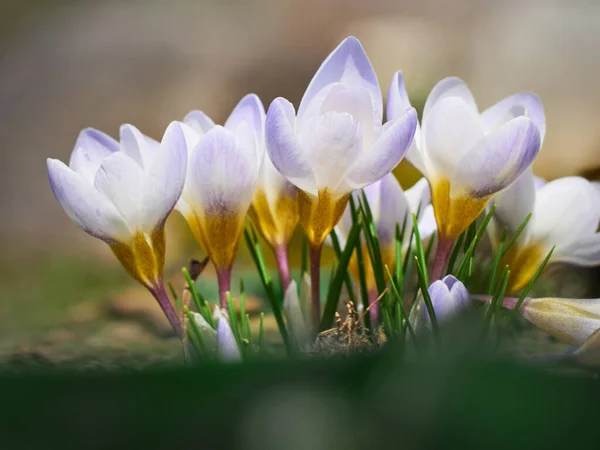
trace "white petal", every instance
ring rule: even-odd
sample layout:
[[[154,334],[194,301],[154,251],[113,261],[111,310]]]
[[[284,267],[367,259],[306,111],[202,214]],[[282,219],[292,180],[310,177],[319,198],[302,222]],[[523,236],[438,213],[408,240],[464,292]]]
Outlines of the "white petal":
[[[539,151],[540,147],[540,137],[538,129],[531,119],[524,117],[514,119],[487,135],[465,154],[459,160],[457,169],[452,180],[454,189],[466,190],[470,196],[484,197],[495,193],[507,187],[529,168]]]
[[[417,117],[415,109],[411,107],[401,118],[391,122],[387,122],[384,127],[380,137],[375,143],[372,148],[365,148],[349,173],[345,182],[352,188],[356,189],[379,180],[386,174],[392,171],[400,162],[406,153],[413,139],[417,123]]]
[[[436,84],[430,93],[425,104],[422,117],[424,122],[426,120],[429,114],[437,104],[439,102],[447,98],[459,98],[463,100],[470,110],[471,109],[476,115],[478,111],[477,106],[472,94],[464,81],[455,77],[449,77],[442,80]]]
[[[275,211],[278,200],[283,196],[287,196],[291,197],[296,196],[297,188],[284,177],[280,174],[271,161],[267,153],[265,152],[263,163],[261,168],[262,172],[259,176],[259,181],[263,183],[263,188],[265,192],[267,200],[271,210]]]
[[[300,304],[296,282],[292,280],[289,285],[284,295],[283,310],[290,332],[291,333],[295,343],[301,348],[306,348],[310,346],[312,340],[311,335],[311,330],[305,317]]]
[[[517,180],[508,187],[497,194],[492,201],[496,206],[494,217],[496,224],[498,235],[494,238],[498,240],[505,226],[510,233],[514,233],[523,222],[528,215],[534,211],[536,196],[535,184],[532,169],[528,168]],[[526,242],[531,229],[532,218],[519,237],[519,242]]]
[[[600,265],[600,233],[596,233],[593,235],[586,235],[573,240],[567,247],[557,246],[551,258],[553,262],[563,262],[576,265],[591,267]]]
[[[409,189],[405,193],[409,203],[411,212],[417,214],[417,211],[419,211],[418,217],[422,216],[425,209],[431,200],[431,194],[428,182],[426,178],[421,178]]]
[[[411,106],[403,81],[402,72],[396,72],[393,77],[388,94],[387,109],[387,121],[395,120],[401,117]],[[417,121],[414,138],[406,154],[406,159],[418,170],[423,174],[426,174],[426,169],[421,152],[421,128]]]
[[[194,130],[200,137],[207,133],[211,129],[216,125],[211,118],[202,111],[195,110],[187,114],[184,119],[183,122]]]
[[[229,130],[217,125],[206,134],[193,152],[191,163],[189,197],[187,201],[192,203],[194,208],[198,208],[203,211],[220,214],[228,212],[245,214],[249,207],[255,188],[258,172],[258,159],[255,142],[243,142],[235,137]]]
[[[143,189],[143,204],[141,222],[140,226],[146,231],[151,231],[158,225],[164,222],[178,200],[184,187],[188,159],[185,136],[180,124],[173,121],[166,130],[156,156],[150,169],[146,176]]]
[[[105,195],[113,203],[132,233],[140,224],[142,206],[144,179],[144,173],[138,163],[122,152],[116,152],[104,160],[95,177],[94,185],[97,190]]]
[[[476,111],[462,99],[457,97],[445,97],[439,100],[424,119],[423,130],[424,146],[428,157],[435,171],[450,178],[458,165],[459,160],[482,139],[484,135],[479,116]]]
[[[418,223],[418,227],[421,238],[424,241],[430,238],[437,230],[437,224],[434,212],[433,207],[430,203],[429,205],[425,207],[424,211]]]
[[[91,235],[106,241],[117,240],[125,241],[131,236],[122,218],[112,203],[103,195],[94,189],[92,185],[85,180],[83,176],[73,171],[60,161],[53,159],[48,159],[47,164],[49,179],[52,190],[65,213],[79,226]]]
[[[152,161],[156,155],[159,146],[158,142],[144,135],[135,127],[129,124],[121,125],[120,132],[120,150],[135,161],[142,167],[147,170],[151,165]]]
[[[584,244],[590,244],[589,255],[592,259],[595,252],[595,237],[600,219],[600,207],[596,191],[588,181],[580,177],[566,177],[549,182],[537,191],[537,195],[532,232],[533,236],[536,240],[544,240],[549,247],[557,245],[553,257],[554,261],[577,259],[571,252],[580,256],[585,254],[585,250],[580,247]]]
[[[378,182],[364,189],[371,204],[371,198],[375,195],[379,197],[377,202],[379,207],[373,213],[378,236],[382,246],[391,245],[395,240],[396,226],[402,227],[405,217],[407,217],[407,224],[412,220],[410,208],[408,200],[398,181],[393,174],[389,173]]]
[[[481,113],[482,120],[487,133],[499,126],[520,115],[525,115],[531,118],[538,128],[540,132],[541,140],[543,142],[546,128],[545,117],[543,106],[539,98],[535,94],[529,93],[520,93],[509,97],[499,102]]]
[[[353,224],[352,221],[352,216],[349,203],[342,216],[342,217],[336,226],[335,231],[342,249],[345,247],[347,240]],[[325,240],[326,245],[332,247],[333,245],[329,236]],[[358,206],[358,195],[355,195],[355,201]]]
[[[360,124],[351,115],[346,113],[329,112],[320,116],[314,117],[300,137],[308,161],[314,174],[317,189],[323,189],[327,188],[332,192],[336,192],[343,182],[346,175],[355,163],[362,149],[362,134]],[[345,192],[338,192],[344,195],[352,190],[344,188]]]
[[[224,127],[234,132],[241,123],[246,123],[251,126],[257,137],[260,146],[264,145],[265,112],[263,104],[256,94],[248,94],[238,103],[225,123]]]
[[[298,117],[302,118],[313,101],[324,88],[331,84],[339,82],[349,87],[366,89],[370,93],[374,116],[381,122],[383,109],[381,93],[376,75],[361,44],[356,38],[351,36],[345,39],[327,58],[322,64],[311,81],[302,99],[298,112]]]
[[[69,162],[69,167],[76,172],[81,174],[87,180],[92,184],[96,172],[104,159],[119,150],[119,143],[111,137],[100,131],[90,128],[88,128],[81,131],[77,140]]]
[[[282,98],[277,98],[271,104],[267,113],[266,124],[266,146],[270,159],[279,172],[297,187],[314,195],[317,195],[317,186],[312,170],[308,162],[307,157],[296,136],[296,119],[294,109],[290,102]]]
[[[235,362],[241,360],[241,354],[231,328],[228,320],[219,320],[217,328],[216,341],[217,339],[217,351],[221,359],[228,362]]]

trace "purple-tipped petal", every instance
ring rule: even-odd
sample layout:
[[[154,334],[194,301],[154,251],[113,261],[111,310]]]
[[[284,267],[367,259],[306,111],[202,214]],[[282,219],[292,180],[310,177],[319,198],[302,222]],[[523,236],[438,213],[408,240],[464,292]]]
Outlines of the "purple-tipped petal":
[[[311,81],[302,99],[298,112],[298,117],[302,118],[311,103],[325,87],[331,84],[338,82],[351,87],[365,89],[369,91],[373,105],[374,114],[381,122],[383,108],[380,88],[376,75],[368,58],[358,39],[351,36],[343,41],[326,59],[322,64]]]
[[[468,107],[476,113],[478,112],[477,105],[471,92],[464,81],[456,77],[449,77],[442,80],[436,84],[430,93],[426,101],[423,112],[423,121],[425,121],[429,114],[438,103],[444,99],[453,97],[462,99]]]
[[[228,130],[218,125],[207,133],[194,150],[190,162],[190,187],[189,191],[191,200],[195,207],[207,212],[221,214],[229,212],[245,214],[250,204],[257,179],[259,162],[255,142],[241,142]]]
[[[141,222],[140,226],[147,231],[151,231],[159,224],[163,223],[177,202],[182,192],[185,182],[188,158],[185,137],[181,125],[177,122],[172,122],[166,130],[155,158],[149,171],[146,175],[143,190],[143,204]]]
[[[399,71],[394,74],[389,88],[386,109],[387,120],[389,121],[397,119],[404,115],[404,113],[412,107],[403,81],[402,71]]]
[[[60,161],[53,159],[48,159],[47,164],[49,180],[53,192],[62,208],[71,220],[91,235],[106,241],[127,239],[130,235],[124,221],[112,203],[103,195],[94,189],[92,185],[83,178],[83,176],[73,171]]]
[[[305,154],[296,137],[296,121],[294,108],[290,102],[280,97],[272,102],[267,113],[266,122],[266,145],[269,156],[276,169],[292,183],[301,189],[316,194],[316,182],[312,171]]]
[[[69,167],[76,172],[81,174],[86,180],[93,181],[96,172],[104,159],[119,150],[119,143],[111,137],[101,131],[91,128],[87,128],[80,132],[70,159]]]
[[[198,135],[202,136],[212,129],[215,125],[214,121],[207,115],[203,112],[198,110],[194,110],[187,114],[184,119],[183,122],[194,130]]]
[[[530,118],[518,117],[489,134],[470,150],[459,160],[457,169],[453,178],[459,184],[456,188],[464,188],[471,195],[477,197],[485,197],[493,194],[505,188],[515,181],[533,162],[540,149],[540,135],[537,127]]]
[[[544,139],[546,127],[545,115],[543,106],[539,98],[534,93],[520,93],[511,96],[499,102],[481,113],[482,120],[487,133],[497,127],[520,115],[525,115],[533,120],[539,130],[542,143]]]
[[[225,123],[224,127],[235,133],[236,128],[242,123],[246,123],[251,126],[257,137],[260,146],[264,145],[265,112],[263,104],[256,94],[248,94],[238,103]]]
[[[357,189],[381,179],[384,175],[392,171],[400,162],[406,153],[414,137],[417,123],[417,117],[416,112],[413,107],[405,113],[400,119],[392,122],[387,122],[382,131],[382,135],[375,143],[372,148],[364,151],[347,176],[347,184],[353,188]]]
[[[217,351],[220,358],[221,359],[228,362],[235,362],[241,360],[241,354],[229,323],[229,322],[226,318],[219,320],[217,328],[216,340],[217,342]]]
[[[470,297],[465,285],[450,274],[441,280],[438,280],[431,284],[428,290],[435,313],[438,321],[443,321],[451,318],[469,305]],[[428,314],[425,309],[425,314]]]
[[[437,101],[423,122],[423,143],[429,158],[436,171],[450,177],[457,165],[457,161],[480,141],[483,137],[484,133],[478,113],[461,98],[451,96],[442,98]]]

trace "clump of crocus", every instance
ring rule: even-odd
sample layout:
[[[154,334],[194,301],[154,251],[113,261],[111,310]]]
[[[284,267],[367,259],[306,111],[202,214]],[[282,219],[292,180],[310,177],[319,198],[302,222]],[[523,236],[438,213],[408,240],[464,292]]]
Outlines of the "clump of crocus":
[[[428,179],[432,194],[432,202],[438,227],[439,238],[432,279],[440,278],[455,241],[482,212],[493,195],[510,185],[528,168],[538,154],[545,129],[544,112],[539,99],[532,94],[525,93],[512,96],[480,113],[471,92],[463,81],[457,78],[446,78],[435,86],[428,97],[424,109],[421,127],[417,129],[414,142],[407,154],[409,161]],[[394,120],[406,112],[411,106],[399,71],[392,80],[388,98],[387,111],[388,119]]]
[[[340,219],[345,209],[351,192],[379,180],[400,162],[413,138],[417,120],[415,109],[409,108],[384,127],[382,123],[383,106],[380,88],[374,71],[359,41],[353,37],[348,37],[325,60],[309,84],[296,113],[291,103],[283,98],[276,98],[269,108],[266,121],[266,145],[271,160],[278,171],[298,189],[299,218],[310,245],[313,323],[318,323],[320,318],[319,276],[321,247],[326,237]]]
[[[174,329],[179,334],[181,330],[180,319],[166,293],[163,283],[163,271],[166,247],[164,225],[169,214],[178,200],[184,186],[187,162],[187,152],[182,126],[173,122],[167,129],[160,144],[144,135],[132,125],[122,125],[120,132],[120,143],[101,132],[93,129],[83,130],[77,141],[68,166],[55,159],[48,159],[47,163],[50,185],[58,201],[71,220],[91,235],[106,242],[129,274],[148,289],[157,300]]]
[[[262,105],[256,95],[248,95],[241,100],[223,126],[216,125],[205,115],[198,110],[187,115],[182,126],[185,133],[189,157],[186,183],[176,208],[186,219],[194,235],[205,251],[216,269],[219,286],[221,307],[227,307],[226,294],[230,289],[232,267],[243,231],[245,218],[251,203],[263,156],[259,142],[263,132]]]
[[[380,180],[364,188],[364,192],[370,208],[377,233],[381,253],[382,263],[388,266],[390,271],[394,271],[396,260],[396,230],[405,227],[402,247],[403,253],[407,250],[413,228],[412,214],[416,214],[418,219],[422,218],[430,200],[430,194],[427,182],[424,178],[420,180],[411,188],[404,192],[394,175],[390,173],[386,175]],[[378,298],[378,292],[372,267],[370,263],[365,241],[361,243],[363,247],[362,255],[365,262],[365,272],[370,305]],[[348,206],[335,230],[341,245],[344,245],[352,227],[352,212]],[[355,280],[359,280],[358,260],[355,253],[349,264],[349,268]],[[435,230],[430,227],[426,227],[421,234],[422,241],[428,239]],[[369,310],[373,321],[377,319],[378,313],[377,305],[373,305]],[[357,206],[361,198],[360,190],[353,193]]]
[[[502,265],[510,265],[511,275],[508,292],[518,291],[528,284],[550,250],[555,247],[549,262],[562,262],[582,266],[593,266],[600,265],[600,235],[597,231],[600,223],[600,196],[593,184],[581,177],[566,177],[543,184],[536,180],[531,171],[527,171],[512,185],[495,198],[495,225],[491,236],[496,243],[499,239],[501,230],[506,227],[510,233],[514,233],[528,215],[533,214],[525,228],[511,248],[506,253]]]

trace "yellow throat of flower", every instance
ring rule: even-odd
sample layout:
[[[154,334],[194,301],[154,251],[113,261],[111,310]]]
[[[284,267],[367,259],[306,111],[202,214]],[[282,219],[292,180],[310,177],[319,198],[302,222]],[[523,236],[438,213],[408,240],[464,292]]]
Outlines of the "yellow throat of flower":
[[[467,228],[484,210],[491,196],[487,196],[482,198],[476,198],[465,195],[460,196],[456,198],[451,198],[450,194],[451,188],[449,180],[445,179],[441,179],[432,184],[432,201],[440,239],[457,239]]]
[[[543,247],[536,243],[531,243],[521,248],[515,243],[507,252],[503,258],[500,267],[509,266],[510,270],[510,275],[507,292],[512,293],[518,291],[526,286],[531,280],[546,256]]]
[[[132,241],[127,244],[119,242],[110,244],[111,249],[130,276],[148,288],[155,286],[160,282],[164,266],[165,258],[165,235],[164,226],[160,226],[150,234],[139,232],[135,233]]]
[[[235,213],[219,214],[201,214],[191,213],[186,218],[195,237],[207,254],[212,263],[219,269],[226,269],[231,267],[235,258],[244,226],[244,215]]]
[[[299,215],[298,210],[297,192],[295,190],[293,194],[285,193],[279,196],[276,201],[272,210],[267,200],[266,194],[263,189],[257,189],[254,195],[251,207],[249,211],[250,216],[253,222],[261,234],[273,249],[274,248],[287,245],[293,234],[297,224]]]
[[[350,195],[348,194],[334,198],[326,188],[318,192],[318,196],[314,196],[300,190],[298,192],[298,203],[299,219],[310,244],[315,247],[320,247],[324,241],[326,237],[341,218],[347,205]]]

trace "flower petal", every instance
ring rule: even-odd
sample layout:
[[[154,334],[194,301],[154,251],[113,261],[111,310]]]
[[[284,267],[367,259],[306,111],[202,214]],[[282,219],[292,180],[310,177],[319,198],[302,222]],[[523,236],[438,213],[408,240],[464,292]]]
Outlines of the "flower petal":
[[[357,189],[381,179],[384,175],[392,171],[400,162],[406,153],[414,137],[417,123],[417,117],[415,109],[411,107],[401,118],[391,122],[387,122],[384,127],[381,135],[371,149],[365,149],[360,156],[347,176],[346,182],[352,189]]]
[[[246,123],[251,126],[257,137],[260,146],[264,145],[265,110],[261,101],[256,94],[248,94],[238,103],[225,123],[224,127],[235,133],[236,128],[242,123]]]
[[[311,330],[302,310],[298,293],[296,282],[293,279],[285,292],[283,303],[283,311],[292,337],[296,345],[303,349],[310,347],[312,338],[311,337]]]
[[[87,180],[92,184],[96,172],[104,159],[119,150],[119,143],[111,137],[101,131],[91,128],[87,128],[80,132],[70,159],[69,167],[76,172],[81,174]]]
[[[488,135],[462,156],[458,163],[458,167],[453,178],[454,183],[453,189],[465,189],[470,196],[481,198],[491,195],[507,187],[519,177],[532,163],[540,150],[540,136],[538,128],[531,119],[522,116],[512,120],[494,131]]]
[[[194,130],[200,137],[207,133],[211,129],[215,126],[214,121],[207,115],[203,111],[195,110],[188,113],[183,120],[183,122]]]
[[[549,182],[538,191],[534,214],[534,222],[532,231],[533,237],[537,240],[545,242],[549,248],[556,245],[555,251],[552,258],[555,261],[580,261],[579,264],[594,260],[596,249],[596,233],[600,219],[600,203],[596,192],[590,182],[580,177],[566,177]],[[589,250],[581,247],[585,245],[590,245]]]
[[[142,167],[147,170],[150,166],[152,161],[155,156],[159,146],[159,143],[141,133],[135,126],[128,124],[123,124],[120,129],[120,150],[136,162]]]
[[[305,148],[305,154],[314,174],[317,190],[328,189],[341,195],[348,193],[353,189],[348,189],[345,183],[346,174],[357,161],[359,155],[362,150],[362,131],[359,123],[354,117],[347,113],[329,112],[312,119],[306,129],[300,136],[300,140]],[[364,183],[364,185],[376,180],[371,180]]]
[[[241,353],[239,349],[228,320],[221,319],[218,323],[216,336],[217,346],[217,351],[220,358],[225,361],[232,362],[241,361]]]
[[[133,232],[137,226],[141,224],[140,217],[142,206],[144,177],[144,172],[137,162],[132,159],[124,153],[120,151],[113,154],[104,160],[97,173],[94,181],[94,185],[97,190],[102,193],[112,202],[127,225],[129,229]]]
[[[222,214],[230,212],[245,214],[249,207],[257,181],[258,157],[256,150],[256,142],[243,142],[235,137],[229,130],[217,125],[207,133],[194,150],[190,163],[192,165],[189,179],[190,189],[186,191],[190,193],[189,199],[194,207],[206,212]]]
[[[422,117],[424,122],[426,120],[429,114],[437,104],[439,102],[447,98],[459,98],[463,100],[470,110],[471,109],[477,115],[478,109],[474,97],[464,81],[456,77],[449,77],[442,80],[436,84],[430,93],[425,103]]]
[[[437,230],[437,223],[435,217],[433,206],[430,204],[425,207],[425,208],[423,213],[418,223],[418,227],[420,234],[422,240],[424,241],[430,238]]]
[[[392,173],[388,173],[379,181],[365,188],[365,192],[369,201],[369,204],[374,203],[376,207],[372,210],[379,240],[383,247],[395,243],[396,231],[396,226],[402,226],[406,216],[408,225],[412,219],[408,200],[398,181]],[[376,195],[377,199],[372,200]]]
[[[165,132],[155,159],[145,178],[143,190],[142,216],[140,226],[146,231],[151,231],[158,225],[164,222],[178,200],[184,187],[188,160],[185,136],[180,123],[172,122]]]
[[[415,214],[419,213],[416,217],[421,217],[426,207],[431,201],[431,194],[428,182],[426,178],[421,178],[410,188],[407,190],[405,192],[408,202],[410,206],[410,211]]]
[[[534,93],[519,93],[504,99],[481,113],[484,128],[489,132],[516,117],[523,115],[530,117],[539,129],[542,143],[543,142],[546,128],[544,108],[539,98]]]
[[[89,234],[105,241],[126,240],[131,236],[122,218],[112,203],[103,195],[94,189],[92,185],[86,181],[82,175],[73,171],[62,162],[54,159],[48,159],[47,164],[49,180],[53,192],[62,208],[72,221],[85,230]]]
[[[495,223],[495,234],[494,239],[499,240],[501,231],[507,226],[509,233],[514,233],[523,222],[528,215],[534,211],[536,199],[536,194],[535,183],[532,169],[528,168],[517,180],[508,187],[497,194],[492,201],[496,206],[494,215]],[[530,221],[519,237],[519,242],[523,243],[527,241],[528,236],[532,227]]]
[[[273,164],[279,172],[297,187],[314,195],[317,195],[317,188],[313,173],[305,154],[296,137],[296,119],[294,109],[291,103],[283,98],[277,98],[271,104],[267,113],[266,122],[266,145],[269,156]]]
[[[376,75],[360,42],[355,37],[349,36],[326,58],[312,79],[302,99],[298,112],[299,120],[304,116],[311,103],[320,92],[329,85],[338,82],[350,87],[366,89],[370,93],[374,117],[381,122],[383,110],[381,92]]]
[[[427,116],[424,116],[423,129],[424,146],[428,157],[435,172],[450,178],[456,169],[458,161],[483,138],[484,134],[479,116],[476,111],[462,99],[457,97],[445,97],[438,100]]]
[[[411,106],[403,81],[402,72],[396,72],[393,77],[388,94],[387,109],[387,121],[395,120],[401,117]],[[423,174],[427,172],[420,150],[421,146],[421,128],[417,121],[414,138],[406,154],[406,159],[418,170]]]

